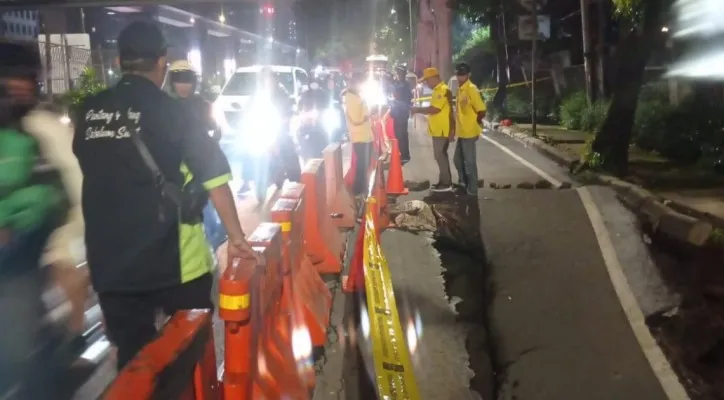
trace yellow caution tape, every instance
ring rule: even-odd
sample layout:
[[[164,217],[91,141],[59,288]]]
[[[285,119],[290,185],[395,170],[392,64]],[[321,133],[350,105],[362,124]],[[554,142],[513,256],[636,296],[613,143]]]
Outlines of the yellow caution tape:
[[[230,295],[220,294],[219,301],[219,308],[227,310],[236,311],[248,308],[250,304],[250,296],[248,293],[243,295]]]
[[[532,81],[525,81],[516,83],[506,85],[507,88],[511,88],[529,85]],[[479,90],[480,93],[491,92],[495,92],[499,89],[496,87],[494,88],[484,88]],[[414,98],[413,102],[427,101],[431,100],[431,96],[422,97]],[[536,82],[546,81],[552,79],[549,77],[543,77],[545,78],[536,79]]]
[[[412,363],[399,317],[388,265],[380,246],[373,220],[372,210],[369,206],[366,215],[366,225],[364,233],[364,249],[363,260],[369,322],[376,385],[380,399],[416,400],[420,398]],[[374,197],[367,200],[374,201]]]

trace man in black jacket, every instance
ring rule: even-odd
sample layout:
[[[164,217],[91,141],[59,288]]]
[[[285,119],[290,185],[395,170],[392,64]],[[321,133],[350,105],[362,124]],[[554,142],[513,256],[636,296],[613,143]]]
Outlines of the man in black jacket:
[[[407,163],[410,159],[408,123],[412,99],[412,89],[406,78],[406,68],[403,66],[398,66],[395,70],[397,74],[393,84],[393,95],[394,99],[392,103],[391,113],[394,123],[394,130],[398,143],[402,161]]]
[[[202,208],[185,206],[173,188],[200,187],[196,193],[211,199],[228,234],[228,261],[238,258],[254,257],[240,225],[233,196],[228,186],[231,176],[228,163],[217,143],[205,134],[203,123],[187,113],[181,104],[160,89],[165,79],[167,66],[165,40],[157,25],[138,20],[126,27],[118,37],[119,61],[123,76],[118,85],[91,97],[82,104],[76,117],[73,147],[83,173],[82,207],[85,220],[85,237],[88,263],[92,282],[104,314],[108,336],[117,345],[119,369],[128,363],[138,351],[156,336],[156,313],[160,308],[167,316],[184,309],[213,309],[211,298],[213,261],[201,225]]]

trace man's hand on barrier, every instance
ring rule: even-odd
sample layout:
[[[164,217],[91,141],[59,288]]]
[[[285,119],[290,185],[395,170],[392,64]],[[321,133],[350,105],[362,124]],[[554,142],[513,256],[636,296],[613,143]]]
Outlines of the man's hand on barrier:
[[[241,239],[233,240],[229,240],[227,248],[227,258],[230,262],[235,259],[255,259],[258,263],[262,261],[256,254],[249,243],[243,238]]]

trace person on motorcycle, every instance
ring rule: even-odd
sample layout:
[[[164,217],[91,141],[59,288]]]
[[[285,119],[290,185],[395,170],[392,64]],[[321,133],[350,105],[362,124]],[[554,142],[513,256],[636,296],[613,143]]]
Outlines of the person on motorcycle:
[[[323,88],[322,84],[317,80],[313,80],[309,85],[309,89],[302,93],[298,106],[300,120],[298,129],[296,133],[303,159],[318,158],[322,157],[322,153],[329,141],[329,134],[333,134],[336,132],[327,132],[327,128],[324,123],[324,119],[332,103],[331,94]]]
[[[195,115],[203,121],[204,125],[208,127],[208,132],[213,132],[213,138],[218,142],[221,138],[221,132],[216,123],[213,117],[212,108],[211,104],[200,95],[196,94],[196,90],[198,79],[198,75],[191,63],[185,60],[177,60],[172,63],[169,68],[168,79],[170,85],[169,90],[172,96],[176,97],[187,109],[190,115]]]
[[[289,127],[289,122],[293,113],[294,101],[289,93],[278,80],[273,72],[270,68],[266,67],[260,71],[261,85],[261,89],[265,94],[270,96],[273,103],[281,113],[285,128],[280,133],[277,144],[284,166],[286,178],[294,182],[299,182],[301,178],[301,168],[299,163],[299,159]]]
[[[196,88],[198,80],[198,75],[191,63],[186,60],[177,60],[170,64],[168,75],[169,89],[171,95],[179,100],[186,109],[189,115],[195,115],[202,121],[208,132],[212,134],[213,139],[218,143],[221,139],[221,131],[214,120],[212,110],[211,103],[207,102],[204,98],[196,93]],[[215,251],[226,239],[226,234],[217,213],[212,204],[208,204],[204,209],[204,226],[209,240]]]
[[[24,129],[22,121],[38,103],[38,82],[41,66],[37,49],[14,43],[0,41],[0,318],[3,322],[3,332],[0,336],[0,398],[37,400],[55,398],[67,398],[57,392],[64,377],[58,375],[64,363],[58,358],[59,335],[45,320],[47,312],[43,297],[47,282],[46,270],[40,268],[49,238],[57,228],[63,225],[68,213],[68,196],[61,174],[48,160],[47,150],[36,137]]]

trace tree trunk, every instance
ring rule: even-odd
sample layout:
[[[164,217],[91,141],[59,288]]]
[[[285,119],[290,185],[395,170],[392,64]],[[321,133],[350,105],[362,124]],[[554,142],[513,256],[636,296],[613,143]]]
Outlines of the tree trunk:
[[[493,104],[497,110],[503,113],[505,101],[507,97],[508,73],[507,73],[508,63],[506,49],[505,36],[502,31],[502,27],[503,25],[501,20],[505,15],[501,13],[500,15],[487,19],[495,22],[491,24],[491,39],[496,47],[497,69],[497,73],[498,89],[493,99]]]
[[[618,176],[625,176],[628,171],[628,155],[629,145],[632,138],[632,129],[640,90],[645,78],[645,69],[654,48],[663,44],[661,29],[668,7],[669,1],[645,1],[644,5],[642,26],[637,30],[633,30],[629,33],[621,36],[617,51],[617,68],[614,78],[611,102],[607,117],[601,129],[597,134],[592,145],[592,150],[600,154],[604,169]]]

